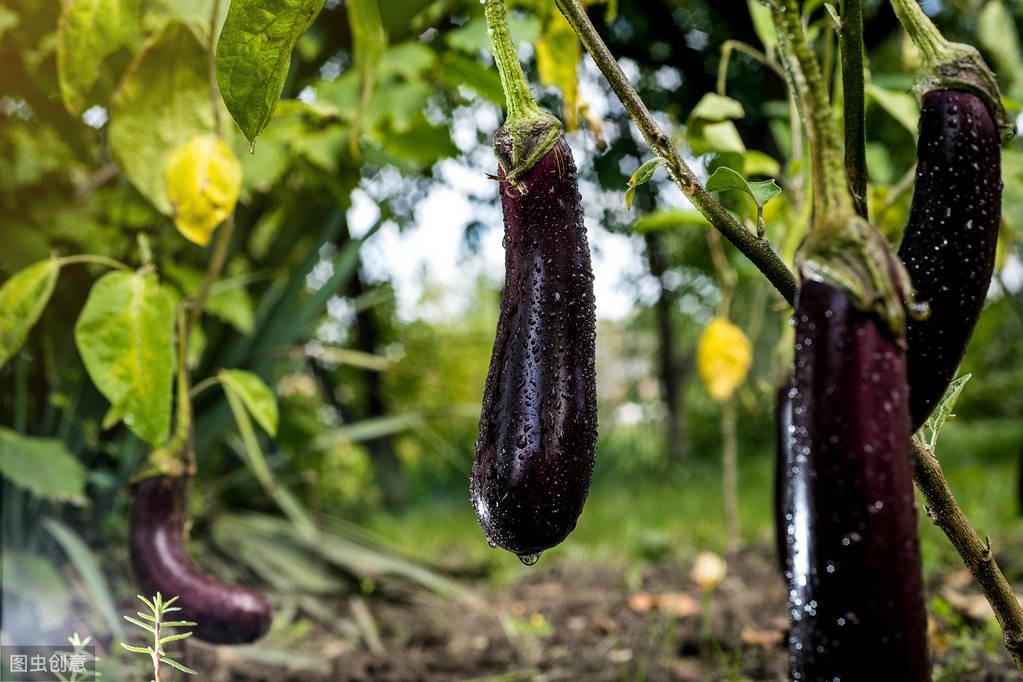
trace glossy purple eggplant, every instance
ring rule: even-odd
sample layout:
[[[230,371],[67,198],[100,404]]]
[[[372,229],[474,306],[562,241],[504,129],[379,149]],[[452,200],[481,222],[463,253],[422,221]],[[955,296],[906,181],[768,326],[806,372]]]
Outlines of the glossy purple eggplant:
[[[157,476],[145,479],[136,485],[131,517],[130,544],[131,560],[136,580],[145,595],[152,595],[159,591],[164,597],[178,596],[179,619],[195,621],[194,636],[208,642],[220,644],[251,643],[266,633],[272,621],[272,604],[265,594],[245,587],[219,580],[198,567],[186,553],[184,536],[185,510],[188,481],[182,477]]]
[[[792,385],[787,381],[776,391],[775,411],[776,445],[773,488],[776,556],[781,573],[785,575],[788,557],[787,530],[790,521],[786,516],[786,509],[792,505],[787,498],[787,473],[792,465],[792,450],[791,446],[792,426],[792,403],[791,399]]]
[[[806,281],[799,292],[795,316],[796,336],[792,401],[793,457],[788,473],[788,560],[791,672],[793,680],[896,680],[912,682],[930,679],[926,619],[909,446],[910,428],[904,350],[875,315],[857,309],[848,294],[822,282]]]
[[[918,301],[929,303],[929,317],[909,321],[907,333],[908,348],[907,367],[910,392],[910,410],[914,432],[924,423],[954,377],[984,303],[991,282],[1001,214],[1000,136],[998,126],[981,97],[957,90],[937,90],[923,95],[919,126],[918,159],[916,182],[909,219],[899,251],[912,282]]]
[[[571,151],[563,138],[514,186],[499,176],[505,229],[506,273],[498,326],[486,382],[470,486],[471,503],[490,542],[517,554],[524,563],[532,563],[540,552],[561,542],[574,528],[588,493],[596,452],[595,309],[591,264]],[[498,157],[511,156],[498,139]]]

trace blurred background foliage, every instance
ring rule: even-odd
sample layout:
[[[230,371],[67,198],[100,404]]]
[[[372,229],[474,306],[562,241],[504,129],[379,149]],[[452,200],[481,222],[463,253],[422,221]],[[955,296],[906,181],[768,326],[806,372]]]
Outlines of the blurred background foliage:
[[[269,496],[253,472],[222,392],[206,390],[195,398],[198,475],[192,499],[194,555],[220,575],[267,587],[281,608],[271,640],[285,647],[311,622],[338,617],[315,597],[425,591],[467,599],[453,575],[491,575],[498,581],[521,569],[513,557],[489,550],[465,498],[479,408],[504,275],[492,255],[501,235],[490,137],[499,124],[503,99],[477,0],[390,0],[380,5],[388,44],[372,68],[372,89],[364,102],[345,3],[329,0],[311,28],[297,43],[279,107],[251,153],[239,131],[231,134],[244,174],[223,288],[212,296],[189,359],[195,383],[226,368],[250,369],[269,383],[281,407],[278,434],[260,442],[273,477],[289,499]],[[728,316],[750,338],[754,364],[735,395],[743,539],[765,545],[770,535],[774,392],[788,364],[788,310],[762,277],[728,245],[710,245],[706,225],[661,172],[637,189],[631,211],[623,199],[629,178],[650,153],[548,0],[518,0],[511,27],[541,103],[568,123],[601,290],[627,301],[598,321],[600,440],[593,493],[575,534],[551,554],[645,562],[725,547],[720,499],[721,407],[697,378],[695,350],[704,325],[720,310],[723,278],[735,278]],[[97,77],[74,116],[61,102],[56,48],[60,3],[8,0],[0,9],[0,279],[50,255],[98,254],[141,266],[143,237],[161,280],[184,295],[197,290],[211,252],[182,238],[171,220],[146,199],[112,153],[109,134],[112,97],[136,56],[169,20],[189,21],[205,42],[227,9],[212,0],[131,2],[131,23],[101,61]],[[112,613],[132,595],[125,545],[129,483],[149,448],[124,426],[102,427],[108,404],[88,379],[70,333],[99,268],[65,268],[52,300],[21,352],[0,369],[0,420],[10,447],[22,447],[17,435],[57,440],[82,467],[76,504],[48,498],[24,483],[33,472],[3,472],[4,634],[10,641],[35,641],[71,624],[108,642],[121,633]],[[804,150],[793,143],[790,109],[760,5],[737,1],[614,0],[590,7],[592,16],[640,93],[706,176],[722,165],[754,178],[775,178],[784,192],[765,206],[767,237],[790,261],[806,226]],[[948,475],[970,518],[998,541],[1016,530],[1016,465],[1023,431],[1023,268],[1017,244],[1023,225],[1023,146],[1015,140],[1004,151],[1005,202],[999,276],[962,369],[974,374],[940,449]],[[917,104],[909,91],[914,58],[887,3],[866,1],[869,64],[868,135],[872,215],[896,241],[911,198]],[[947,36],[980,45],[1002,78],[1009,110],[1018,116],[1023,97],[1016,4],[961,0],[926,4]],[[404,234],[437,226],[446,217],[459,225],[455,276],[439,277],[424,260],[413,277],[389,267],[430,241],[403,242]],[[838,80],[835,33],[820,2],[809,3],[812,32],[826,69]],[[928,566],[956,561],[950,547],[923,521]],[[756,214],[749,197],[732,192],[720,198],[754,230]],[[323,533],[312,538],[294,530],[300,518],[312,518]],[[159,130],[135,140],[134,155],[160,143]],[[1013,21],[992,21],[994,5]]]

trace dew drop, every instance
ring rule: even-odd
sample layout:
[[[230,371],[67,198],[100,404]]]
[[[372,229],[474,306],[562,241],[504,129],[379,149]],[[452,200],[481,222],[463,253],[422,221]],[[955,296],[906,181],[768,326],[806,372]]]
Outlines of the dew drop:
[[[517,555],[522,564],[526,566],[532,566],[537,563],[541,556],[541,551],[536,553],[529,554],[525,554]]]

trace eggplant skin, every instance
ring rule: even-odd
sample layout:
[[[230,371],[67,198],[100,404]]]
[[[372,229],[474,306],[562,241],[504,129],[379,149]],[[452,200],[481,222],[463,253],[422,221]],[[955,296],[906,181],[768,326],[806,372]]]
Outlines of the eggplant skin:
[[[130,542],[131,561],[137,583],[147,596],[159,592],[165,597],[179,596],[175,606],[182,608],[175,619],[195,621],[197,625],[192,628],[195,637],[214,644],[239,644],[253,642],[266,633],[272,621],[272,604],[266,595],[251,589],[219,580],[198,567],[186,553],[184,541],[185,508],[188,480],[181,477],[158,476],[144,479],[135,488],[131,517]]]
[[[916,182],[909,219],[898,253],[912,280],[917,300],[929,303],[931,315],[923,320],[910,320],[907,332],[911,419],[914,432],[924,423],[954,377],[983,306],[992,277],[1001,213],[1002,190],[999,128],[981,99],[971,93],[949,90],[927,92],[922,99]]]
[[[780,571],[784,575],[788,561],[787,530],[790,519],[786,517],[786,508],[792,505],[787,498],[788,487],[786,483],[787,472],[792,465],[791,429],[792,425],[792,403],[791,394],[793,390],[790,382],[786,382],[777,389],[775,404],[776,450],[773,492],[774,498],[775,542],[776,555]]]
[[[563,138],[513,187],[499,175],[505,230],[506,272],[498,326],[485,387],[470,486],[471,503],[490,542],[522,557],[536,554],[561,542],[574,529],[588,493],[596,453],[595,312],[592,271],[572,153]]]
[[[930,680],[926,618],[911,467],[909,409],[903,348],[876,316],[858,310],[847,293],[825,283],[809,281],[802,286],[797,299],[794,372],[792,462],[787,475],[789,509],[788,558],[791,675],[793,680]]]

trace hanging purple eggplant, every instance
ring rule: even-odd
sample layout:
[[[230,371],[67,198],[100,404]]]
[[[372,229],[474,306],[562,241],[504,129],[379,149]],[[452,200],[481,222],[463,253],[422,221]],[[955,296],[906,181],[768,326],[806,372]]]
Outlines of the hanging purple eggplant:
[[[266,633],[272,621],[272,605],[265,594],[245,587],[220,580],[198,567],[188,555],[185,546],[185,510],[188,482],[186,477],[155,476],[144,479],[136,485],[131,515],[130,554],[136,581],[144,593],[180,597],[175,605],[181,608],[180,619],[195,621],[194,636],[208,642],[220,644],[251,643]]]

